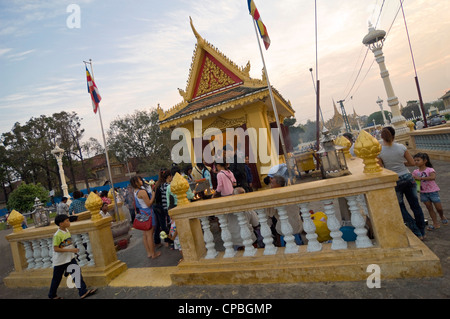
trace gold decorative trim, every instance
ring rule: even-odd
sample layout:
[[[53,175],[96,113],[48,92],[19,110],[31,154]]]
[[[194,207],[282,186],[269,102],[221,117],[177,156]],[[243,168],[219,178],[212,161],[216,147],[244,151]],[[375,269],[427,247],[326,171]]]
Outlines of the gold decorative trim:
[[[218,116],[215,121],[203,129],[203,131],[204,131],[209,128],[217,128],[221,130],[222,131],[226,129],[227,128],[232,128],[239,127],[246,123],[247,123],[247,117],[245,116],[235,119],[228,119]]]
[[[200,82],[196,93],[198,97],[202,95],[225,87],[231,85],[236,82],[229,76],[212,61],[206,56],[204,66],[202,74],[200,76]]]

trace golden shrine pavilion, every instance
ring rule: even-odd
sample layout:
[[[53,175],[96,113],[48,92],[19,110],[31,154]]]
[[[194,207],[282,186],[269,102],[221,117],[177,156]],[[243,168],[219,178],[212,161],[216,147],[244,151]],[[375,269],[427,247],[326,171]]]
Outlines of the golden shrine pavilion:
[[[216,48],[201,37],[195,28],[191,19],[191,28],[197,40],[187,83],[186,90],[178,89],[183,101],[165,112],[158,106],[159,121],[160,129],[186,128],[194,139],[201,138],[203,147],[210,143],[194,132],[194,120],[202,120],[202,133],[209,128],[219,128],[225,136],[226,128],[253,128],[257,130],[266,129],[269,137],[271,127],[276,127],[275,117],[270,99],[268,85],[264,75],[261,79],[254,79],[250,77],[250,62],[244,67],[239,67]],[[258,142],[247,135],[245,141],[234,141],[245,146],[245,155],[249,155],[251,151],[258,162],[251,164],[252,172],[257,172],[258,176],[254,177],[254,184],[258,185],[263,178],[260,173],[262,164],[256,153]],[[273,89],[274,98],[278,115],[281,123],[285,118],[295,116],[290,101],[285,100],[277,90]],[[277,156],[277,161],[284,162],[282,150],[273,151],[269,141],[266,152],[272,157]],[[286,148],[289,153],[292,149],[288,134],[288,130],[282,125],[281,129],[285,139]],[[192,142],[190,155],[192,164],[203,161],[195,156]]]

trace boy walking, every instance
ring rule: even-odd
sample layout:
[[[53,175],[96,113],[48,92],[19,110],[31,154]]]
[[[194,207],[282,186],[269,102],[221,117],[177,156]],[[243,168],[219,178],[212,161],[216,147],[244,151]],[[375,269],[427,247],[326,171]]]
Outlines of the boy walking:
[[[66,271],[70,265],[75,265],[79,267],[75,258],[75,253],[78,253],[78,249],[74,247],[70,233],[68,229],[70,226],[70,220],[68,215],[63,214],[55,216],[55,223],[59,228],[53,237],[53,245],[54,249],[53,256],[53,276],[48,297],[51,299],[60,299],[62,298],[57,296],[57,290],[64,274],[69,275]],[[79,275],[79,279],[75,277],[75,283],[78,289],[80,298],[83,299],[95,293],[98,289],[93,289],[87,290],[86,286],[83,279],[80,271],[75,272],[75,274]]]

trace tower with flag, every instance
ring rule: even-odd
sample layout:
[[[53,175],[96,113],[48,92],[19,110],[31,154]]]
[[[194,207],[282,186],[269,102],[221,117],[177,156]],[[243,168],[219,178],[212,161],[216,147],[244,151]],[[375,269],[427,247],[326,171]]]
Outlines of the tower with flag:
[[[99,93],[98,89],[86,65],[86,69],[87,83],[88,92],[91,96],[94,114],[95,112],[96,114],[99,106],[99,102],[101,101],[101,97]]]
[[[86,69],[87,83],[88,92],[91,96],[91,100],[93,108],[95,114],[98,112],[104,145],[105,150],[105,154],[108,170],[109,176],[109,180],[114,200],[115,208],[116,220],[118,221],[120,220],[120,216],[117,203],[116,195],[114,189],[114,184],[112,176],[111,169],[108,152],[108,147],[106,141],[101,114],[99,106],[101,99],[98,89],[94,81],[93,72],[92,60],[89,58],[89,62],[83,61]],[[87,64],[89,64],[92,72],[92,76],[87,67]]]
[[[272,108],[274,113],[279,134],[280,138],[281,145],[285,159],[285,162],[288,164],[287,152],[282,130],[281,131],[281,127],[277,109],[276,108],[276,104],[273,95],[272,88],[270,82],[269,77],[266,66],[264,56],[258,36],[258,32],[264,43],[266,50],[268,49],[271,43],[266,27],[262,21],[258,10],[253,0],[247,0],[249,12],[252,17],[256,35],[257,40],[262,60],[264,73],[266,77]],[[288,165],[289,178],[292,183],[294,174],[290,165]]]

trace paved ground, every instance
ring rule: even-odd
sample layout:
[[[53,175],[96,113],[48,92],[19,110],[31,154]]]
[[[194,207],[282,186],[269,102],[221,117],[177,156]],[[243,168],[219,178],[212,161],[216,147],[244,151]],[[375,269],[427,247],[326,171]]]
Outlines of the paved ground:
[[[292,298],[321,299],[329,298],[348,299],[368,298],[373,299],[389,298],[406,299],[446,299],[450,297],[450,226],[444,226],[439,229],[428,233],[425,243],[440,258],[444,275],[438,278],[381,280],[381,288],[368,289],[365,282],[339,282],[241,285],[221,285],[180,287],[176,286],[162,287],[134,287],[130,288],[116,287],[101,287],[96,295],[90,298],[95,299],[132,299],[136,298],[153,299],[171,299],[175,298],[186,299],[288,299]],[[10,230],[0,232],[0,299],[46,299],[48,288],[7,288],[2,281],[13,269],[13,265],[9,245],[4,237]],[[171,251],[165,247],[160,248],[163,256],[155,260],[148,260],[145,255],[140,236],[140,232],[136,231],[133,235],[131,245],[126,249],[118,253],[119,259],[127,263],[129,268],[137,268],[175,266],[180,256],[177,252]],[[437,182],[441,189],[441,197],[446,216],[450,219],[450,163],[439,161],[432,161],[437,172]],[[61,289],[59,294],[66,299],[77,299],[76,292],[68,289]],[[427,209],[423,206],[426,218],[430,220]]]

